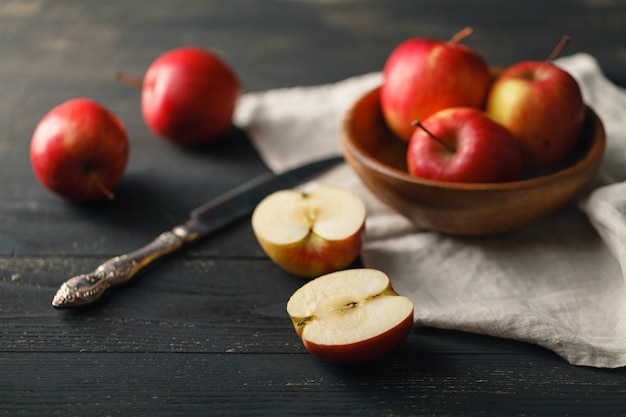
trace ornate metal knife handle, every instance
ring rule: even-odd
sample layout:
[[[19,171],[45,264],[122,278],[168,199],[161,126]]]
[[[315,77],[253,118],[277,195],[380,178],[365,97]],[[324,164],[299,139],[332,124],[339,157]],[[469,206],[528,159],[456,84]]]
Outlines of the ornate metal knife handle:
[[[65,308],[76,307],[92,303],[99,299],[106,290],[112,286],[127,282],[141,270],[155,260],[178,249],[184,244],[196,238],[185,226],[177,226],[176,228],[161,234],[144,247],[130,253],[115,257],[106,261],[100,265],[91,273],[74,276],[62,284],[53,299],[52,304],[55,308]]]

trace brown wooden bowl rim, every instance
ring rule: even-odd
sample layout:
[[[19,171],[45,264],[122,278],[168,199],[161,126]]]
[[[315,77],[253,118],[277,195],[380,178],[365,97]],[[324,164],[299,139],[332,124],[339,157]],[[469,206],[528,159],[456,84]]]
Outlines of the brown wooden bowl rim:
[[[365,97],[370,94],[379,94],[380,85],[361,96],[348,110],[344,118],[343,135],[344,146],[349,147],[353,155],[364,165],[386,176],[402,181],[435,188],[452,189],[467,191],[477,191],[481,190],[490,191],[504,191],[529,188],[556,181],[560,179],[569,177],[587,169],[602,159],[606,144],[606,138],[602,121],[591,107],[587,106],[587,118],[591,118],[592,124],[590,132],[593,137],[588,148],[581,157],[571,164],[554,172],[539,176],[515,181],[487,183],[475,183],[449,182],[420,178],[386,164],[374,158],[353,140],[349,126],[356,110]],[[602,134],[597,134],[598,130]]]

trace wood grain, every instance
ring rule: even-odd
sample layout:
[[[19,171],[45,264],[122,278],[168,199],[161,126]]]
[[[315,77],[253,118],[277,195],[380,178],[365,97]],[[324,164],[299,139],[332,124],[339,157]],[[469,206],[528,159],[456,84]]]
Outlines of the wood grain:
[[[626,86],[625,5],[624,1],[523,1],[393,0],[389,1],[191,0],[172,1],[8,0],[0,3],[0,257],[0,416],[120,415],[125,416],[303,416],[328,415],[396,416],[529,415],[624,415],[624,371],[573,367],[548,350],[518,342],[437,329],[419,329],[392,355],[363,367],[330,366],[311,357],[301,345],[284,310],[288,296],[304,282],[281,271],[263,255],[246,219],[171,257],[163,259],[95,307],[77,311],[56,311],[49,304],[59,284],[74,274],[89,271],[108,258],[139,247],[185,218],[187,212],[198,204],[268,170],[243,133],[235,130],[216,145],[193,153],[156,139],[142,123],[139,92],[114,80],[119,68],[140,77],[154,58],[172,47],[192,44],[216,50],[237,70],[247,91],[334,82],[353,75],[380,70],[392,47],[411,35],[446,38],[468,24],[476,29],[468,43],[482,52],[491,64],[503,65],[527,58],[544,59],[565,32],[573,39],[566,53],[586,52],[594,55],[609,78]],[[89,207],[68,204],[41,187],[33,176],[28,155],[30,137],[38,120],[55,104],[76,96],[88,96],[106,105],[125,122],[131,139],[131,161],[113,203]]]

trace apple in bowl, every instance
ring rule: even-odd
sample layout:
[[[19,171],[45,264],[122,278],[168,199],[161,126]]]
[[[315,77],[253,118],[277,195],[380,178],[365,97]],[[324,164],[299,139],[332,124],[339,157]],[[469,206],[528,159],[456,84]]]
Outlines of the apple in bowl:
[[[380,93],[381,108],[387,124],[392,132],[402,140],[409,141],[414,130],[413,121],[425,119],[437,111],[451,107],[482,107],[490,85],[490,74],[487,62],[473,49],[459,42],[474,31],[469,27],[460,31],[447,41],[422,37],[410,38],[398,45],[386,60],[383,70],[383,82]]]
[[[313,355],[323,360],[338,363],[360,363],[375,360],[389,353],[400,345],[409,335],[413,326],[414,306],[410,299],[400,295],[394,290],[387,275],[379,270],[367,268],[357,268],[339,271],[321,276],[303,285],[289,299],[286,308],[296,332],[306,349]]]
[[[414,122],[418,127],[413,134],[407,150],[407,166],[410,174],[418,177],[442,181],[474,183],[485,183],[515,181],[521,178],[523,170],[523,159],[520,144],[505,127],[493,120],[479,109],[468,107],[454,107],[438,111],[423,122],[418,121]]]
[[[546,61],[523,61],[512,65],[501,72],[494,81],[486,100],[486,112],[496,121],[505,126],[520,143],[526,165],[534,168],[549,169],[560,166],[566,159],[576,144],[586,116],[586,108],[578,82],[568,72],[552,63],[553,57],[557,56],[570,39],[565,36]]]
[[[355,194],[345,188],[328,185],[319,185],[308,192],[294,189],[281,190],[270,194],[259,203],[252,214],[251,222],[254,234],[265,253],[278,265],[290,273],[301,277],[312,278],[344,268],[354,262],[360,253],[365,230],[366,210],[363,201]]]

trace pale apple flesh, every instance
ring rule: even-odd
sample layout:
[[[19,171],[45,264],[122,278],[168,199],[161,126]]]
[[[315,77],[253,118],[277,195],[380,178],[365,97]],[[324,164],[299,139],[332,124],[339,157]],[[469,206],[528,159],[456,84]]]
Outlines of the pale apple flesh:
[[[358,196],[343,188],[327,185],[321,185],[308,192],[293,190],[283,190],[270,194],[256,207],[252,217],[252,227],[259,243],[267,255],[277,264],[290,273],[304,277],[314,277],[344,268],[351,264],[359,255],[364,234],[366,213],[364,204]]]
[[[295,292],[287,303],[287,310],[296,332],[301,339],[306,349],[313,355],[326,361],[342,363],[366,362],[382,357],[398,347],[409,335],[413,326],[414,308],[411,299],[399,295],[393,288],[387,275],[378,270],[366,268],[359,268],[340,271],[325,275],[310,281]]]

